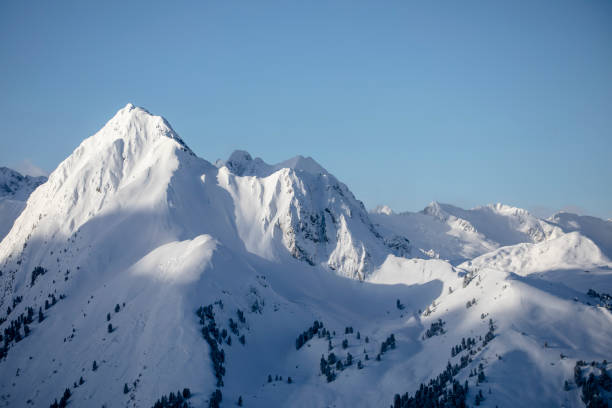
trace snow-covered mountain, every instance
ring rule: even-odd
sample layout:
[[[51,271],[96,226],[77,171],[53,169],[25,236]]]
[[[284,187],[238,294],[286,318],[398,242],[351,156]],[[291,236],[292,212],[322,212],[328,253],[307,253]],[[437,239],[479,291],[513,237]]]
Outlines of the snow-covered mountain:
[[[565,212],[560,212],[550,217],[547,221],[557,226],[567,233],[577,231],[589,238],[598,245],[601,250],[605,253],[608,258],[612,259],[612,220],[603,220],[597,217],[583,216]]]
[[[390,232],[410,237],[414,247],[419,249],[421,254],[431,257],[440,257],[456,264],[500,247],[522,243],[535,243],[560,236],[563,232],[561,228],[546,221],[533,216],[526,210],[501,204],[492,204],[467,210],[447,204],[433,202],[419,213],[406,212],[397,214],[382,206],[371,213],[374,223],[386,233]]]
[[[592,398],[596,391],[608,399],[604,372],[612,350],[612,265],[606,249],[607,222],[560,217],[541,221],[523,210],[499,205],[466,210],[434,203],[420,213],[394,213],[386,207],[370,214],[348,188],[312,159],[299,156],[273,166],[240,150],[214,164],[196,156],[163,118],[127,104],[96,134],[85,140],[27,199],[27,205],[0,246],[0,407],[47,407],[57,399],[58,405],[118,407],[185,406],[313,407],[429,406],[434,399],[455,406],[583,406],[582,393]],[[587,383],[591,371],[601,384]]]
[[[305,261],[311,265],[324,265],[344,276],[363,280],[374,267],[382,263],[387,253],[392,252],[401,257],[410,253],[409,239],[395,235],[385,240],[371,222],[363,203],[357,200],[347,187],[312,159],[299,156],[275,165],[268,165],[259,158],[254,159],[245,151],[235,151],[226,162],[216,162],[219,167],[218,180],[220,186],[227,190],[233,199],[237,226],[241,238],[249,251],[271,260],[278,259],[288,251],[294,258]]]
[[[13,170],[6,167],[0,167],[0,241],[6,235],[12,226],[15,220],[25,207],[25,203],[30,194],[40,185],[46,181],[46,177],[41,176],[37,177],[25,176]]]

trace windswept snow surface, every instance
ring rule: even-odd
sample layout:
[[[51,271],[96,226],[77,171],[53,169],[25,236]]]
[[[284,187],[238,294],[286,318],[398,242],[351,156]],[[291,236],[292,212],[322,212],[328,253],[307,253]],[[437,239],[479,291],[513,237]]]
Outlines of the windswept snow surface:
[[[0,359],[0,407],[47,407],[70,388],[69,406],[151,407],[158,398],[186,387],[191,390],[190,407],[206,406],[217,387],[223,394],[222,406],[234,406],[241,396],[246,407],[389,407],[395,393],[413,392],[462,358],[469,358],[454,378],[470,384],[466,402],[471,406],[480,390],[484,396],[483,406],[583,407],[573,376],[576,360],[612,360],[612,316],[603,299],[587,295],[590,288],[599,294],[612,293],[612,265],[607,251],[610,238],[606,221],[563,214],[543,221],[518,208],[496,205],[467,210],[435,203],[420,213],[395,213],[387,207],[369,214],[349,189],[312,159],[299,156],[274,166],[240,151],[214,165],[196,156],[163,118],[129,104],[93,136],[85,140],[28,198],[27,204],[0,245],[0,325],[4,355]],[[216,380],[211,343],[205,339],[197,309],[210,304],[220,341],[210,340],[224,352],[222,387]],[[329,383],[321,373],[320,358],[332,352],[346,365],[349,352],[353,363],[341,369],[334,365],[335,379]],[[296,341],[316,320],[322,322],[330,337],[315,335],[298,348]],[[451,350],[467,338],[476,340],[473,348],[452,356]],[[482,382],[469,374],[481,366],[487,378]],[[393,334],[396,344],[381,353],[381,345]],[[8,329],[20,323],[18,338]],[[441,318],[442,330],[434,329]],[[34,313],[28,321],[28,306]]]

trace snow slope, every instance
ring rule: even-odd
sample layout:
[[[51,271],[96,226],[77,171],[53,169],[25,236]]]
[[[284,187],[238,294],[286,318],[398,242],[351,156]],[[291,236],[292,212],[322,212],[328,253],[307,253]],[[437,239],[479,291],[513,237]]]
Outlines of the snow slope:
[[[0,326],[5,355],[0,358],[0,407],[46,407],[70,388],[69,406],[151,407],[158,398],[186,387],[191,390],[190,407],[207,406],[215,389],[222,391],[222,406],[235,406],[240,396],[248,407],[390,406],[396,393],[411,392],[465,357],[465,364],[454,377],[470,384],[466,400],[471,407],[479,390],[484,394],[483,406],[583,406],[576,386],[565,392],[564,380],[572,381],[576,360],[610,360],[612,347],[612,314],[586,294],[591,287],[599,293],[612,293],[612,265],[597,242],[578,231],[564,233],[564,227],[533,219],[521,210],[497,206],[463,212],[441,205],[419,214],[367,213],[348,188],[310,158],[298,157],[273,166],[240,151],[214,165],[196,156],[163,118],[127,104],[96,134],[85,140],[29,198],[25,208],[0,246]],[[337,378],[330,382],[321,373],[320,358],[333,352],[347,367],[333,369]],[[199,307],[209,305],[221,340],[207,340],[202,330],[213,318],[195,315]],[[329,339],[315,335],[299,348],[295,340],[317,320],[329,331]],[[28,314],[28,306],[34,310],[27,337],[21,323],[19,341],[5,330]],[[222,387],[218,382],[213,345],[224,352]],[[454,356],[450,351],[465,338],[474,338],[475,346]],[[458,260],[454,264],[422,254],[432,248],[443,258]],[[469,376],[482,365],[485,381]],[[383,347],[393,333],[394,347]],[[441,318],[443,331],[434,328]]]
[[[612,258],[612,220],[604,220],[596,217],[586,216],[582,216],[565,212],[560,212],[550,217],[547,221],[557,226],[567,233],[577,231],[589,238],[605,253],[608,258]]]

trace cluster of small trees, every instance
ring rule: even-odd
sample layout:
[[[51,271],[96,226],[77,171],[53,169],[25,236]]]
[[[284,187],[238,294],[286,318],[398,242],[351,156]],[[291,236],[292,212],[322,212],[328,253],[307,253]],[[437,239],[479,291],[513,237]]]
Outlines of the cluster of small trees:
[[[225,351],[218,346],[223,344],[225,338],[228,345],[231,345],[231,338],[226,329],[220,330],[217,327],[212,303],[207,306],[198,308],[196,313],[200,320],[200,324],[203,326],[202,331],[203,336],[210,347],[210,354],[218,387],[223,387],[223,377],[225,374],[225,369],[224,365],[225,359]],[[222,400],[222,391],[218,388],[211,394],[209,401],[209,408],[218,408]],[[238,325],[230,318],[230,330],[238,335]],[[242,311],[238,308],[237,313],[239,321],[245,324],[246,320]],[[245,339],[243,334],[238,340],[245,345]],[[219,300],[217,303],[222,308],[222,304]]]
[[[178,391],[175,393],[171,391],[169,395],[165,395],[156,401],[152,408],[187,408],[191,405],[187,402],[191,397],[191,393],[189,388],[184,388],[182,392]]]
[[[54,294],[49,294],[48,297],[49,299],[46,299],[45,302],[45,310],[47,310],[53,306],[57,303],[57,300]],[[60,300],[64,299],[65,296],[64,295],[60,295]],[[51,302],[49,302],[49,300],[50,298],[51,300]]]
[[[582,388],[582,399],[587,408],[603,408],[608,406],[610,395],[605,395],[604,390],[608,393],[612,391],[612,379],[607,371],[607,362],[605,359],[601,364],[594,361],[590,364],[591,367],[589,375],[585,378],[583,374],[583,367],[588,367],[587,363],[583,361],[577,361],[574,370],[574,380],[577,386]],[[595,369],[599,369],[599,375],[595,375]],[[566,389],[568,388],[566,383]]]
[[[484,368],[481,362],[478,367],[478,370],[474,369],[473,368],[470,372],[469,377],[477,377],[477,384],[480,383],[484,382],[486,379],[486,377],[484,373]]]
[[[108,333],[112,333],[115,329],[111,323],[110,322],[107,326],[107,329]],[[119,304],[116,304],[115,309],[114,307],[114,312],[118,314],[121,309],[121,308]],[[109,321],[111,320],[111,312],[107,313],[106,320]],[[125,303],[123,303],[123,306],[125,306]]]
[[[391,408],[444,407],[466,407],[466,401],[468,390],[468,381],[462,387],[454,377],[472,361],[470,355],[475,354],[476,338],[462,338],[462,343],[451,348],[451,354],[453,358],[464,350],[470,350],[470,354],[460,357],[460,364],[448,362],[446,369],[434,379],[430,380],[428,385],[422,384],[412,397],[407,392],[403,395],[396,394]],[[445,323],[441,319],[433,323],[426,333],[428,338],[439,333],[444,333],[443,327]],[[477,368],[470,371],[469,377],[477,377],[477,384],[484,382],[486,378],[482,362]],[[489,329],[483,341],[483,347],[495,337],[493,319],[489,319]],[[480,390],[475,397],[474,404],[479,405],[485,398]],[[450,381],[452,387],[447,387]]]
[[[468,337],[466,341],[466,338],[462,338],[462,339],[461,343],[451,348],[451,356],[454,357],[460,353],[465,350],[471,350],[473,346],[477,345],[476,344],[476,340],[474,338]]]
[[[607,309],[612,311],[612,295],[605,293],[599,293],[592,289],[589,289],[587,293],[588,296],[594,298],[599,299],[599,306],[601,306],[607,308]]]
[[[11,343],[15,342],[16,343],[29,336],[31,330],[29,325],[30,325],[34,322],[35,308],[30,306],[31,307],[26,307],[25,313],[21,313],[17,318],[12,320],[4,329],[2,334],[0,334],[0,361],[7,356]],[[23,300],[23,296],[17,296],[12,299],[12,306],[7,307],[7,318],[0,318],[0,325],[6,322],[8,317]],[[45,300],[45,311],[58,302],[54,294],[49,294],[47,297],[51,299],[51,303],[49,303],[49,299]],[[42,310],[42,307],[39,307],[38,314],[38,321],[39,323],[43,321],[45,317]],[[60,300],[64,298],[64,295],[60,295]],[[23,327],[23,335],[21,330]]]
[[[491,341],[495,336],[494,332],[495,330],[494,324],[492,319],[489,319],[489,331],[487,332],[483,341],[483,347]]]
[[[209,345],[211,358],[216,379],[217,379],[217,387],[223,387],[223,377],[225,374],[225,369],[224,365],[225,359],[225,352],[218,346],[223,343],[223,339],[221,333],[216,325],[212,304],[207,306],[198,308],[196,313],[200,319],[200,324],[203,325],[202,332],[204,338]]]
[[[320,362],[320,370],[322,375],[326,376],[327,382],[331,382],[335,380],[336,376],[336,372],[334,370],[338,371],[342,371],[347,368],[353,365],[354,361],[352,354],[348,352],[345,360],[335,357],[337,356],[333,353],[329,353],[327,359],[322,355]],[[363,369],[363,364],[361,360],[357,360],[357,369]],[[368,359],[367,354],[365,356],[366,360]]]
[[[238,327],[238,323],[231,318],[229,318],[229,323],[230,331],[236,336],[237,336],[241,344],[245,345],[245,336],[240,334]],[[237,309],[237,313],[239,321],[244,324],[246,321],[244,314],[240,309]],[[226,337],[227,333],[224,328],[222,331],[222,337],[226,339],[226,343],[231,346],[232,342],[231,336]]]
[[[326,335],[326,331],[323,326],[323,323],[315,320],[312,326],[298,336],[295,342],[296,350],[299,350],[302,346],[316,335],[320,338]]]
[[[469,308],[476,304],[476,300],[474,297],[472,300],[468,300],[466,304],[466,308]]]
[[[222,394],[220,390],[216,389],[212,394],[209,400],[209,408],[219,408],[222,400]]]
[[[63,408],[67,406],[69,398],[70,398],[72,394],[68,388],[66,388],[62,397],[61,398],[59,403],[57,402],[57,398],[50,406],[50,408]]]
[[[331,382],[335,380],[336,374],[334,370],[341,371],[353,364],[353,356],[348,352],[345,360],[337,358],[333,352],[328,355],[327,360],[322,354],[320,362],[320,370],[322,375],[326,376],[327,382]],[[360,359],[358,362],[358,369],[364,368]]]
[[[380,355],[384,354],[389,348],[394,349],[395,349],[396,346],[394,334],[390,334],[387,339],[381,344]]]
[[[480,389],[475,397],[475,402],[473,403],[477,406],[480,406],[481,402],[484,401],[484,397],[482,393],[482,389],[481,391]]]
[[[463,288],[467,287],[472,280],[476,277],[476,273],[473,271],[469,271],[464,275],[463,282]]]
[[[47,269],[46,269],[41,266],[36,266],[33,270],[31,274],[31,287],[34,286],[36,280],[38,276],[44,275],[47,271]]]
[[[12,342],[19,342],[30,334],[30,330],[29,325],[33,323],[34,319],[34,310],[31,306],[26,308],[26,313],[22,313],[15,319],[11,320],[10,324],[3,330],[3,334],[0,334],[0,342],[4,343],[0,346],[0,360],[6,356]],[[42,310],[39,308],[39,321],[41,321]],[[23,326],[23,334],[22,336],[21,329]]]
[[[430,381],[428,385],[422,383],[417,391],[411,396],[407,393],[402,395],[396,394],[391,408],[451,407],[466,407],[466,401],[468,390],[468,384],[466,380],[463,386],[453,377],[452,371],[448,367],[445,371]]]
[[[16,306],[22,302],[23,298],[23,296],[16,296],[12,301],[12,306],[14,310]],[[10,310],[10,306],[7,311],[7,316],[11,313]]]
[[[278,375],[275,376],[273,380],[272,375],[268,375],[268,377],[267,382],[270,383],[274,381],[282,381],[283,379],[283,377]],[[287,383],[290,384],[294,383],[293,382],[292,378],[289,376],[287,379]]]
[[[430,338],[437,335],[444,334],[445,332],[444,328],[445,322],[441,319],[437,319],[439,320],[432,323],[431,323],[430,327],[426,332],[423,338]]]

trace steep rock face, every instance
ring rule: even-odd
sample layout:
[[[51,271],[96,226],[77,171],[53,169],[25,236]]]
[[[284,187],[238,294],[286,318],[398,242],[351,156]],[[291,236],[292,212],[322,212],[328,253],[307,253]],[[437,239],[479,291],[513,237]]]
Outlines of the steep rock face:
[[[355,198],[348,188],[313,160],[299,156],[276,165],[268,165],[258,158],[253,160],[248,153],[239,151],[233,153],[227,161],[217,163],[221,166],[218,177],[219,184],[229,192],[234,201],[238,228],[248,250],[269,259],[278,259],[286,250],[293,257],[313,265],[322,264],[347,277],[363,279],[374,266],[382,263],[387,253],[392,252],[404,257],[411,251],[407,238],[396,237],[387,241],[382,237],[371,222],[363,204]]]

